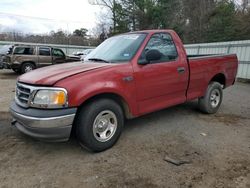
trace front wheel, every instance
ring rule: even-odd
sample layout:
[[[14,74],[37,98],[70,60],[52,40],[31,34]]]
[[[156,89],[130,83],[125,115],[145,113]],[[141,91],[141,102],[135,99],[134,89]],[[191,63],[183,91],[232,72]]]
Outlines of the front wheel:
[[[78,140],[81,145],[92,151],[97,152],[103,151],[111,147],[116,143],[120,136],[123,128],[124,120],[123,112],[121,108],[115,101],[108,99],[97,99],[97,100],[82,107],[78,113],[75,126],[76,126],[76,135]]]
[[[223,92],[221,84],[217,82],[211,82],[208,87],[206,93],[204,97],[199,98],[199,109],[203,112],[208,114],[212,114],[217,112],[221,104],[223,96]]]
[[[21,70],[22,74],[29,72],[35,69],[35,65],[32,63],[26,62],[28,63],[25,63],[22,65]]]

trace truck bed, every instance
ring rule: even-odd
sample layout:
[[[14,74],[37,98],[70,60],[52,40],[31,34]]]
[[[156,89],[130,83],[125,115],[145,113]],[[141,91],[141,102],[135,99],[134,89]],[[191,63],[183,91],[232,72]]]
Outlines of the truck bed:
[[[237,75],[237,70],[238,62],[236,54],[225,54],[221,55],[215,54],[209,55],[203,54],[205,55],[187,55],[188,59],[190,72],[190,78],[189,85],[187,93],[187,100],[191,100],[195,98],[203,96],[207,88],[207,86],[209,82],[213,76],[215,72],[219,72],[224,75],[225,75],[225,84],[223,87],[225,88],[230,85],[234,84],[236,73]]]

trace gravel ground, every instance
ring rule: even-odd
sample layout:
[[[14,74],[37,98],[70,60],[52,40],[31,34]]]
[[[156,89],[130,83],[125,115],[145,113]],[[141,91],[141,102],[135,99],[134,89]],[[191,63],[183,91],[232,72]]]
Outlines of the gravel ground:
[[[13,97],[16,75],[10,71],[0,70],[0,84],[1,88],[0,105],[0,187],[76,187],[174,187],[185,188],[198,187],[225,188],[229,187],[236,188],[250,188],[250,84],[236,83],[236,85],[225,90],[222,106],[217,114],[207,115],[200,113],[197,109],[197,101],[193,101],[157,112],[135,119],[126,122],[124,131],[118,143],[111,149],[101,153],[94,154],[82,149],[74,138],[65,143],[49,143],[41,142],[24,135],[16,130],[16,128],[10,126],[11,119],[8,112],[8,105]],[[191,163],[176,166],[163,160],[166,156],[177,160],[187,160]]]

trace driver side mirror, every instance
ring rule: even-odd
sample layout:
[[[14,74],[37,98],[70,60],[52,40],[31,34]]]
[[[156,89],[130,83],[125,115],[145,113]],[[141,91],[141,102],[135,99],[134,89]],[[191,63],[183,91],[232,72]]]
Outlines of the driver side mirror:
[[[160,60],[162,56],[162,55],[159,50],[154,49],[150,49],[152,50],[147,51],[145,55],[146,57],[146,59],[138,62],[138,64],[143,65],[149,64],[150,62]]]

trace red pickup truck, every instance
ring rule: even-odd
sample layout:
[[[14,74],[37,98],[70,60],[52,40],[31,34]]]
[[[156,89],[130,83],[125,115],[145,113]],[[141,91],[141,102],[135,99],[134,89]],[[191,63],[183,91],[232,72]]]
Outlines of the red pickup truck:
[[[238,63],[236,55],[219,55],[187,56],[182,42],[176,33],[171,30],[149,30],[123,34],[109,38],[100,45],[86,57],[84,63],[80,62],[56,65],[29,72],[19,77],[16,86],[16,96],[9,109],[14,119],[12,123],[22,132],[35,138],[56,141],[66,141],[74,132],[80,144],[95,152],[103,151],[113,146],[118,139],[123,129],[124,120],[132,118],[198,98],[198,104],[201,111],[210,114],[217,111],[222,101],[223,89],[234,84],[237,71]]]

